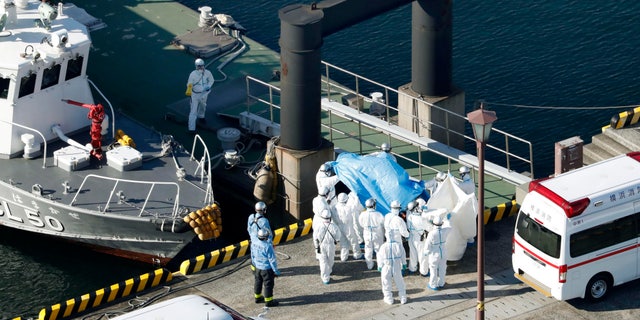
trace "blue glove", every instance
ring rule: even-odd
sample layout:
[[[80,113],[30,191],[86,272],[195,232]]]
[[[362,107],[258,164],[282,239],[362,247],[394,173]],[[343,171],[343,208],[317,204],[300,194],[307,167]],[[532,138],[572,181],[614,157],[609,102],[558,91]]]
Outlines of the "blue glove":
[[[381,269],[383,268],[379,267],[376,269],[380,272],[383,270]]]
[[[448,221],[449,219],[450,221],[451,216],[451,212],[449,212],[446,217]]]
[[[274,273],[276,277],[280,276],[281,274],[279,270],[276,270]]]
[[[402,271],[405,271],[407,269],[407,265],[405,264],[403,264],[402,267]]]

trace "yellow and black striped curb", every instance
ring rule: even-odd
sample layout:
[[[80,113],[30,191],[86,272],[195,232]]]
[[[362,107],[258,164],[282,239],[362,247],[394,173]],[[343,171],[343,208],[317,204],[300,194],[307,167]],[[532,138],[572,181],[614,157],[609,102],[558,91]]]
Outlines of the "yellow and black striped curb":
[[[189,275],[205,269],[211,268],[221,263],[246,255],[248,251],[250,243],[247,239],[237,244],[228,246],[224,248],[210,252],[182,262],[180,266],[180,273],[184,275]],[[290,241],[298,237],[306,235],[311,231],[312,219],[305,220],[276,230],[274,232],[273,244],[276,245],[281,243]]]
[[[618,129],[638,123],[640,119],[640,106],[639,106],[627,111],[621,112],[617,114],[612,117],[610,123],[610,127],[614,129]]]
[[[139,292],[158,285],[173,280],[173,275],[169,270],[162,268],[127,280],[75,298],[67,300],[65,302],[41,309],[38,320],[53,320],[68,317],[88,310],[113,301],[119,298],[125,297],[133,293]]]
[[[517,204],[516,200],[512,200],[512,201],[497,205],[498,206],[487,209],[484,210],[484,223],[485,225],[489,223],[500,221],[504,218],[511,216],[517,213],[519,209],[519,205]]]

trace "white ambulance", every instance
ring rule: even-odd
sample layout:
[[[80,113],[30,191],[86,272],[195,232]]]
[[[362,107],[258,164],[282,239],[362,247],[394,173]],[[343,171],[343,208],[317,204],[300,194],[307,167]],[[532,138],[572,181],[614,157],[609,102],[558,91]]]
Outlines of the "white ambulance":
[[[517,278],[542,293],[560,300],[566,300],[579,297],[591,300],[602,300],[612,287],[640,277],[639,264],[640,184],[640,152],[634,152],[606,160],[549,178],[531,182],[517,217],[512,247],[512,259],[513,269]]]

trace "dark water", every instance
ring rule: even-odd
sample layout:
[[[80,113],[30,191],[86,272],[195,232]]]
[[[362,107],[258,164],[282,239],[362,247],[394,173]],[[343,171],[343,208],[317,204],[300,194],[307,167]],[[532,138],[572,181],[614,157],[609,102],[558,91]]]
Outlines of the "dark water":
[[[611,106],[635,106],[640,100],[640,78],[639,55],[640,35],[637,14],[640,10],[640,1],[630,0],[608,1],[554,1],[532,2],[497,0],[493,1],[454,1],[454,33],[453,70],[454,84],[466,91],[467,111],[472,111],[474,100],[483,99],[498,116],[496,127],[531,141],[534,145],[535,172],[537,177],[553,173],[553,143],[577,135],[587,143],[614,114],[625,109],[605,109]],[[0,319],[23,315],[34,315],[42,308],[149,271],[149,267],[107,257],[77,248],[46,241],[46,248],[36,238],[17,235],[5,229],[0,229],[0,274],[2,285],[0,292]],[[406,6],[326,37],[321,59],[392,87],[398,87],[411,81],[410,48],[411,6]],[[181,1],[194,9],[204,5],[212,6],[214,13],[228,13],[249,30],[248,36],[277,51],[280,28],[277,10],[287,4],[312,1],[237,0],[197,1]],[[545,107],[541,108],[517,107],[522,105]]]

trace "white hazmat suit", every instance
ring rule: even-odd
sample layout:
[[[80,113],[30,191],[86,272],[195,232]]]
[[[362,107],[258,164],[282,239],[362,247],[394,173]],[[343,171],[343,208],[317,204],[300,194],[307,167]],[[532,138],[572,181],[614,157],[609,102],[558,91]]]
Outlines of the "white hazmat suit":
[[[421,208],[416,205],[412,210],[408,210],[406,223],[409,234],[408,242],[409,252],[409,257],[408,270],[411,272],[415,272],[419,269],[421,275],[426,276],[428,273],[428,266],[426,256],[422,255],[426,236],[426,231],[424,225],[424,220],[421,214]]]
[[[338,202],[335,207],[335,222],[341,230],[342,236],[340,243],[340,258],[342,262],[347,261],[349,253],[349,246],[351,246],[354,260],[362,258],[362,254],[360,249],[355,227],[356,219],[348,202],[349,198],[347,194],[341,192],[338,196]]]
[[[427,255],[430,273],[429,288],[433,290],[438,290],[444,286],[447,266],[446,251],[446,247],[445,245],[448,234],[451,229],[447,221],[443,222],[443,218],[437,215],[433,220],[434,227],[429,233],[425,242],[424,254]]]
[[[196,119],[204,119],[207,103],[207,99],[214,82],[213,74],[205,68],[204,61],[201,59],[197,59],[195,63],[197,69],[190,73],[187,84],[187,86],[191,88],[191,95],[190,110],[188,118],[188,131],[196,131]]]
[[[332,215],[326,210],[324,210],[321,216],[323,221],[314,229],[313,233],[314,245],[316,250],[316,254],[319,254],[320,277],[324,284],[329,284],[330,280],[330,277],[334,263],[336,243],[338,242],[341,236],[341,233],[338,227],[332,221],[330,217]]]
[[[383,301],[388,304],[393,304],[392,284],[395,283],[402,304],[407,303],[406,288],[402,274],[402,270],[406,268],[406,253],[401,243],[395,241],[391,238],[382,244],[379,249],[377,255],[377,259],[378,269],[381,273],[381,281],[383,296]]]
[[[368,205],[366,210],[361,213],[359,217],[359,222],[363,229],[364,247],[364,254],[366,263],[369,270],[373,269],[373,253],[377,251],[384,241],[384,218],[382,214],[375,209],[375,201],[372,199],[367,200],[367,205],[370,201],[374,201],[372,205]]]
[[[316,184],[319,193],[325,186],[329,189],[327,196],[327,201],[332,207],[335,203],[335,185],[339,182],[339,178],[333,171],[332,167],[328,164],[322,164],[316,174]]]
[[[386,239],[391,239],[402,244],[403,238],[409,238],[409,233],[407,229],[405,221],[399,216],[400,210],[399,204],[396,200],[391,203],[391,212],[384,216],[384,225],[385,235]]]

